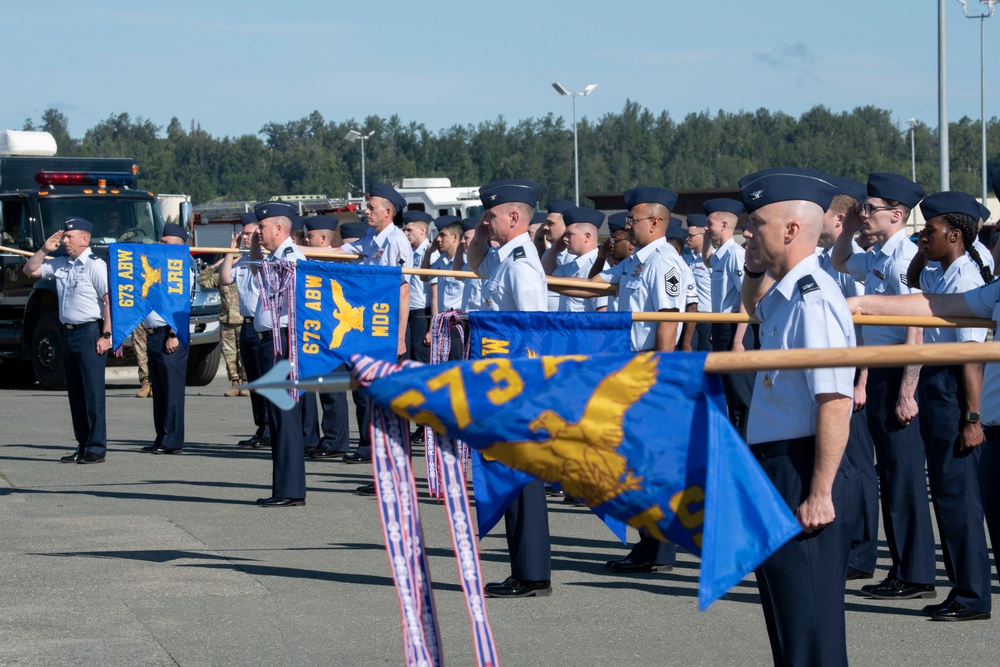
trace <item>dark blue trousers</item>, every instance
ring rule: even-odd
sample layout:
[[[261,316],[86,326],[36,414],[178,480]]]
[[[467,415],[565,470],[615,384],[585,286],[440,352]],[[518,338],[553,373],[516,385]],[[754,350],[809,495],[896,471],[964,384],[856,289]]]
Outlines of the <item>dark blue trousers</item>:
[[[729,373],[721,375],[730,420],[745,442],[747,435],[747,431],[749,411],[755,377],[755,373]],[[736,324],[712,324],[712,351],[731,351],[737,325]],[[748,326],[744,341],[745,349],[754,349],[751,330]],[[746,344],[750,338],[750,345]]]
[[[430,307],[419,309],[411,309],[408,314],[407,329],[405,336],[406,348],[406,358],[424,363],[429,363],[430,357],[430,347],[423,344],[424,337],[430,327]]]
[[[317,400],[315,392],[305,392],[300,396],[298,406],[301,413],[302,435],[303,449],[313,448],[319,445],[320,441],[320,432],[319,411],[317,405]]]
[[[371,458],[372,454],[371,443],[369,431],[368,399],[357,391],[351,392],[353,402],[355,407],[355,414],[359,431],[359,440],[356,452],[358,455],[367,458]]]
[[[305,498],[306,493],[304,445],[302,439],[302,411],[298,405],[287,411],[280,410],[268,402],[267,406],[272,436],[272,493],[274,497],[289,498]],[[277,360],[288,357],[288,331],[284,328],[280,330],[281,354],[276,358],[272,344],[272,332],[266,332],[259,336],[260,340],[258,362],[261,372],[265,373],[273,368]]]
[[[240,352],[248,381],[251,382],[259,378],[262,374],[259,363],[260,347],[260,340],[251,322],[245,322],[240,331]],[[251,392],[251,404],[254,423],[256,427],[256,437],[262,437],[268,434],[268,419],[267,400],[257,392]]]
[[[505,526],[512,577],[522,581],[539,581],[551,579],[551,550],[546,498],[544,484],[541,480],[536,479],[531,481],[513,501],[505,513]]]
[[[178,449],[184,447],[185,433],[185,392],[188,349],[181,345],[172,353],[168,354],[165,347],[168,339],[166,326],[148,330],[148,373],[153,392],[153,416],[155,435],[154,445],[170,449]]]
[[[676,561],[676,546],[673,542],[657,540],[644,529],[639,529],[640,538],[630,551],[629,556],[638,563],[653,563],[657,565],[673,565]]]
[[[874,573],[877,559],[879,508],[878,479],[874,461],[874,446],[868,425],[867,408],[863,408],[851,414],[850,433],[845,454],[851,468],[856,485],[854,493],[850,499],[848,520],[854,519],[853,526],[850,530],[851,539],[848,566],[863,572]]]
[[[948,598],[981,612],[991,612],[991,587],[988,549],[983,525],[984,515],[979,486],[979,467],[981,447],[968,450],[960,450],[958,437],[965,408],[965,396],[961,366],[926,366],[922,368],[918,390],[921,419],[921,434],[925,443],[929,484],[940,536],[945,568],[953,587]]]
[[[887,576],[911,583],[933,585],[935,581],[935,562],[934,539],[927,496],[924,447],[920,434],[920,415],[905,427],[896,419],[895,410],[903,368],[871,368],[868,375],[867,385],[869,430],[874,442],[884,528],[892,562]]]
[[[323,413],[322,420],[323,436],[319,443],[320,447],[329,451],[342,452],[349,452],[349,431],[347,397],[345,392],[337,393],[320,393],[319,398]],[[342,364],[333,370],[337,372],[346,370],[346,365]]]
[[[755,572],[775,666],[799,666],[818,667],[847,665],[845,614],[845,581],[849,543],[849,521],[844,517],[851,472],[846,457],[833,486],[833,501],[837,519],[814,534],[801,533],[772,554]],[[767,456],[767,446],[755,445],[753,449],[764,448],[766,453],[757,455],[758,461],[793,512],[809,495],[815,455],[815,437],[776,442],[775,456]],[[789,453],[780,453],[781,444],[788,444]]]
[[[692,342],[692,349],[696,352],[708,352],[712,351],[712,346],[711,337],[712,331],[712,324],[705,322],[695,324],[695,333]]]
[[[994,558],[994,565],[996,573],[1000,578],[1000,486],[997,482],[1000,478],[1000,427],[996,426],[985,427],[988,431],[987,440],[981,447],[982,451],[980,457],[979,474],[980,488],[986,523],[989,532]]]
[[[97,321],[70,329],[63,328],[63,359],[66,376],[68,394],[75,438],[78,444],[77,454],[93,453],[103,457],[106,453],[107,443],[106,419],[105,371],[107,354],[99,355],[95,349],[102,330]]]

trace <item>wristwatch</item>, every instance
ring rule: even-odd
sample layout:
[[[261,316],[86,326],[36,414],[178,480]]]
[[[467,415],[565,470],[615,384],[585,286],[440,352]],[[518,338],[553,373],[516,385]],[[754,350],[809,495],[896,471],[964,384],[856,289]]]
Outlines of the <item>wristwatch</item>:
[[[109,340],[112,338],[112,333],[108,331],[106,331],[101,333],[102,338]]]
[[[976,412],[966,412],[964,415],[964,420],[968,423],[976,423],[980,422],[980,413]]]
[[[744,264],[744,274],[748,277],[752,279],[757,279],[762,278],[766,274],[766,270],[757,272],[751,271]]]
[[[170,338],[177,338],[177,333],[172,330],[167,333],[167,337]]]

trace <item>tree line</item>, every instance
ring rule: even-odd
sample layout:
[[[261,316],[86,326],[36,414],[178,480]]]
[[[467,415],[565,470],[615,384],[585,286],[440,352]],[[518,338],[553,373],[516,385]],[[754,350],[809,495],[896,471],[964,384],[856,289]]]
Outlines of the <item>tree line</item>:
[[[148,119],[115,113],[85,132],[81,140],[70,135],[68,117],[51,107],[36,122],[28,118],[23,128],[51,131],[63,156],[134,157],[139,162],[141,187],[157,192],[190,194],[195,204],[215,200],[263,199],[278,194],[321,194],[334,197],[361,190],[361,145],[343,139],[349,130],[358,128],[375,134],[365,142],[366,181],[398,182],[405,177],[449,177],[454,185],[478,185],[497,178],[519,177],[541,183],[545,197],[573,198],[573,127],[552,114],[511,123],[502,118],[435,131],[415,122],[405,123],[398,116],[326,121],[318,110],[300,120],[267,123],[257,134],[215,138],[193,121],[186,128],[175,116],[165,130]],[[659,185],[675,189],[735,188],[739,178],[754,171],[775,166],[807,167],[864,181],[872,170],[911,175],[910,129],[898,127],[890,111],[868,106],[837,114],[819,105],[797,117],[767,110],[689,114],[677,122],[666,112],[654,113],[629,100],[620,113],[608,113],[595,121],[585,117],[578,125],[581,193],[620,191],[639,185]],[[980,123],[966,117],[950,124],[951,188],[979,195],[981,187]],[[919,122],[914,129],[917,181],[930,193],[938,185],[938,138],[936,129]],[[1000,124],[995,116],[987,124],[989,169],[1000,163]]]

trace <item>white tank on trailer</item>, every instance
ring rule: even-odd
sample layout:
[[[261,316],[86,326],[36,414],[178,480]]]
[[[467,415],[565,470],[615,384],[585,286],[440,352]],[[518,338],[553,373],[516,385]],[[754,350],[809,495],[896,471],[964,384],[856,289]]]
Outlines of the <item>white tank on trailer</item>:
[[[57,147],[55,139],[49,132],[37,131],[21,131],[8,129],[0,132],[0,156],[32,156],[47,157],[56,155]]]

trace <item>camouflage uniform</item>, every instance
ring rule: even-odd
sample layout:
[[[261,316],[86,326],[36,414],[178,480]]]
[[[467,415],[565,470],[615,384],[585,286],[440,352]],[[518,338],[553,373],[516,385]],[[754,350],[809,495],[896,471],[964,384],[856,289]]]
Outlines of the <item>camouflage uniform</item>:
[[[244,317],[240,314],[237,289],[235,283],[220,287],[217,269],[210,266],[203,270],[200,275],[198,281],[202,287],[219,289],[221,305],[219,313],[220,327],[221,349],[225,362],[229,379],[233,385],[248,382],[243,366],[238,344],[240,331]]]
[[[144,326],[140,323],[133,331],[132,335],[133,349],[138,365],[138,376],[141,386],[136,395],[137,397],[146,398],[151,396],[151,387],[148,372],[147,332]]]

